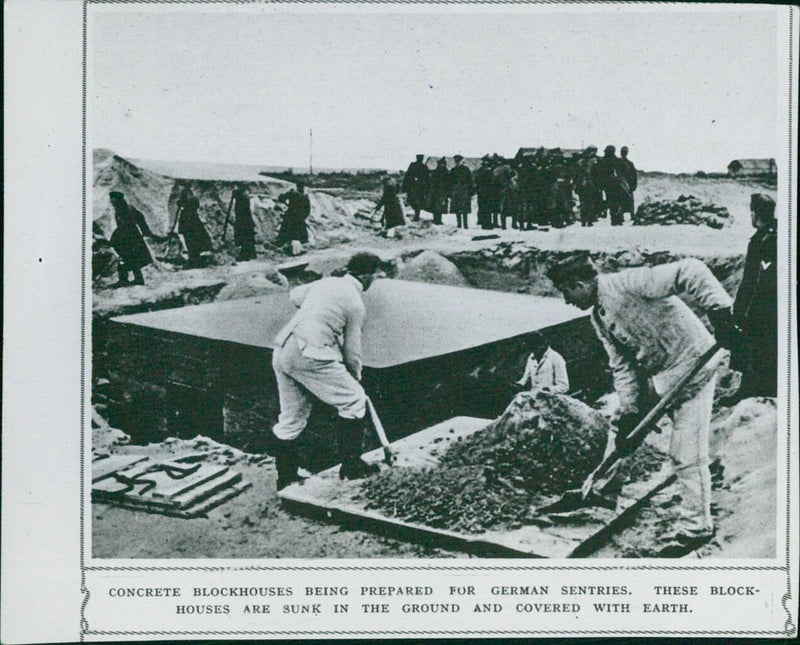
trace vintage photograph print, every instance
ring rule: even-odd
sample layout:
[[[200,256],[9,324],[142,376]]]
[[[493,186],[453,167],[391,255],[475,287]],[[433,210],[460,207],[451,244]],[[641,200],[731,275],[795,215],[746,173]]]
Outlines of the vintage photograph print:
[[[786,528],[778,494],[788,477],[779,391],[785,392],[788,358],[777,311],[792,295],[782,238],[793,215],[777,197],[791,169],[781,164],[789,133],[779,121],[779,16],[774,7],[449,5],[149,4],[89,2],[87,17],[87,168],[91,277],[91,443],[87,541],[92,559],[461,559],[776,559]]]

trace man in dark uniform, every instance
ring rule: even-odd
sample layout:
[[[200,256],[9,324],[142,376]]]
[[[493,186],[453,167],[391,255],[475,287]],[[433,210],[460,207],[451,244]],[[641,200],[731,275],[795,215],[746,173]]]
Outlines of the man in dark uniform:
[[[629,187],[621,172],[620,161],[616,156],[616,147],[609,144],[605,149],[603,158],[598,161],[598,175],[600,179],[600,186],[605,193],[606,203],[610,213],[611,225],[616,226],[622,225],[624,220],[622,213],[622,209],[627,200],[631,198]]]
[[[253,219],[249,194],[246,185],[240,184],[233,192],[231,199],[231,204],[233,208],[235,217],[234,222],[234,244],[239,250],[238,260],[242,261],[248,261],[256,258],[255,239],[255,228]]]
[[[110,238],[111,245],[119,256],[118,275],[119,281],[111,286],[115,288],[130,285],[143,285],[144,281],[141,269],[154,261],[147,245],[144,240],[144,236],[151,236],[152,232],[149,228],[142,213],[128,203],[122,193],[118,191],[111,191],[109,195],[114,211],[116,223],[116,228]],[[129,273],[133,273],[133,282],[129,282]]]
[[[576,187],[580,202],[580,214],[582,227],[592,226],[597,219],[601,198],[600,191],[597,186],[597,147],[589,146],[584,151],[578,163]]]
[[[442,224],[442,214],[448,212],[449,182],[449,173],[446,164],[446,158],[442,157],[437,161],[437,165],[431,174],[430,189],[430,205],[434,224]]]
[[[471,211],[471,199],[474,192],[471,170],[462,164],[463,156],[459,155],[454,156],[455,165],[450,171],[450,184],[451,210],[456,214],[458,226],[467,229],[468,227],[468,216]]]
[[[474,185],[477,196],[478,213],[477,216],[478,224],[481,228],[486,229],[492,228],[491,202],[493,198],[493,164],[488,154],[481,158],[481,165],[476,171],[474,177]]]
[[[415,161],[410,164],[405,174],[403,181],[402,188],[406,195],[408,203],[414,212],[414,221],[420,220],[420,212],[425,204],[430,185],[430,172],[428,168],[424,163],[422,154],[418,154]]]
[[[177,203],[176,220],[178,224],[178,233],[183,237],[188,254],[187,268],[194,268],[203,266],[201,254],[213,250],[210,237],[199,216],[199,201],[192,191],[188,183],[184,188]]]
[[[741,386],[729,404],[749,396],[777,396],[777,296],[777,229],[775,215],[775,203],[770,196],[762,194],[752,194],[751,199],[751,220],[756,231],[749,242],[742,281],[737,292],[733,309],[735,321],[743,331],[742,344],[732,352],[732,366],[742,372]]]
[[[284,193],[277,198],[279,202],[286,204],[287,208],[280,228],[276,242],[280,247],[295,240],[304,244],[308,242],[308,233],[306,221],[310,215],[310,203],[309,198],[305,191],[305,183],[299,180],[296,184],[296,188]]]
[[[496,154],[492,157],[493,165],[493,188],[492,213],[492,226],[506,229],[506,218],[513,215],[516,197],[515,188],[512,188],[512,184],[515,174],[508,162],[503,158]]]
[[[638,184],[638,174],[634,164],[628,158],[628,146],[623,146],[620,151],[619,167],[620,173],[627,184],[628,190],[625,194],[623,199],[620,216],[624,219],[624,213],[630,213],[632,218],[634,213],[634,193]]]

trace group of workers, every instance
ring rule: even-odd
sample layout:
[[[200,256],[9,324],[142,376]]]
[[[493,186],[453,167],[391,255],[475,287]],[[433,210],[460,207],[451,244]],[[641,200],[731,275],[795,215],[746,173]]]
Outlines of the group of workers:
[[[587,255],[574,256],[552,266],[546,274],[568,303],[590,312],[591,323],[608,356],[619,408],[606,450],[630,455],[642,441],[634,431],[645,416],[650,387],[660,396],[671,389],[714,344],[731,352],[731,366],[743,372],[738,396],[777,396],[777,245],[774,201],[768,195],[754,194],[751,200],[752,223],[756,230],[748,248],[744,275],[735,303],[704,263],[692,258],[653,267],[632,268],[613,273],[600,272]],[[301,480],[296,442],[306,425],[314,397],[338,409],[337,438],[341,461],[341,479],[366,478],[378,470],[360,458],[364,433],[368,428],[367,397],[361,384],[361,336],[365,315],[362,294],[381,273],[381,260],[368,252],[352,256],[344,276],[326,278],[294,289],[289,296],[299,310],[276,338],[273,361],[280,401],[280,416],[272,430],[277,440],[278,489]],[[711,512],[711,477],[709,467],[709,434],[717,371],[725,352],[719,351],[682,387],[669,412],[673,426],[668,456],[681,487],[680,521],[662,547],[662,555],[684,553],[710,540],[715,533]],[[541,335],[534,334],[524,373],[517,385],[560,394],[570,391],[566,363]],[[606,494],[617,484],[613,470],[599,485]],[[713,336],[701,319],[702,313],[708,317]],[[689,301],[700,310],[699,315],[687,305]]]
[[[108,194],[113,208],[116,225],[110,241],[118,257],[118,280],[112,288],[144,284],[142,269],[153,262],[153,254],[144,238],[164,239],[154,235],[141,212],[128,202],[122,192],[115,190]],[[186,269],[204,266],[203,255],[214,250],[211,238],[199,215],[200,202],[187,181],[178,185],[179,192],[176,202],[176,212],[166,240],[178,238],[187,253]],[[257,196],[251,194],[244,183],[234,187],[223,227],[222,240],[224,244],[229,221],[233,212],[233,234],[237,260],[248,261],[257,258],[253,206],[258,205],[264,207]],[[310,214],[310,202],[303,182],[297,182],[296,187],[280,195],[276,201],[286,206],[274,244],[278,247],[307,244],[308,240],[307,220]]]
[[[435,169],[430,170],[419,153],[404,174],[401,191],[393,179],[385,179],[383,194],[375,209],[384,208],[383,222],[385,229],[404,224],[405,220],[398,192],[404,192],[415,221],[420,219],[420,211],[426,210],[432,213],[434,224],[442,224],[442,214],[451,212],[455,214],[458,228],[468,228],[473,195],[477,195],[477,223],[482,229],[506,228],[510,219],[512,229],[530,230],[537,226],[564,227],[573,223],[574,195],[578,195],[581,226],[591,226],[601,217],[609,216],[612,226],[623,225],[625,213],[634,214],[634,195],[638,182],[637,169],[628,157],[628,148],[623,146],[617,158],[615,145],[605,147],[603,158],[597,156],[597,147],[589,146],[578,155],[566,157],[561,149],[548,150],[541,148],[513,159],[506,159],[496,154],[482,156],[480,167],[473,172],[463,162],[463,155],[454,155],[454,167],[447,169],[447,158],[438,159]]]

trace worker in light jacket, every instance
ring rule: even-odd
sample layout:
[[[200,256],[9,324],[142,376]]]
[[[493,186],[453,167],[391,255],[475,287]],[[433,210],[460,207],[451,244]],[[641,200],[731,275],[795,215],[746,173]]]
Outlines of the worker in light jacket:
[[[532,393],[541,391],[559,394],[566,394],[569,389],[569,382],[565,360],[559,353],[552,349],[542,335],[537,332],[530,336],[530,346],[531,352],[526,362],[525,371],[522,377],[517,383],[520,387],[525,387],[529,384]]]
[[[360,383],[362,367],[361,337],[365,311],[362,294],[379,275],[380,259],[371,253],[357,253],[347,263],[347,273],[341,277],[330,277],[295,288],[290,293],[290,300],[300,309],[275,338],[272,364],[278,386],[280,413],[272,432],[277,439],[276,462],[278,490],[298,480],[297,470],[299,465],[296,440],[305,428],[311,409],[313,396],[338,410],[337,440],[341,464],[339,475],[341,479],[358,479],[377,472],[377,467],[366,463],[360,458],[366,421],[366,395]]]
[[[731,309],[732,300],[707,267],[698,259],[689,259],[654,267],[634,268],[611,274],[599,274],[588,256],[577,256],[551,267],[547,275],[563,293],[566,302],[591,311],[591,323],[607,352],[620,407],[616,434],[608,447],[607,454],[616,446],[624,454],[632,452],[637,446],[626,439],[647,411],[638,409],[640,374],[649,377],[657,394],[664,395],[714,342],[714,338],[682,299],[690,298],[707,314],[720,344],[729,348],[738,342]],[[717,368],[720,357],[719,353],[682,390],[670,412],[673,426],[669,452],[674,471],[682,488],[681,522],[665,547],[665,552],[698,546],[714,536],[710,506],[711,486],[709,467],[709,432]]]

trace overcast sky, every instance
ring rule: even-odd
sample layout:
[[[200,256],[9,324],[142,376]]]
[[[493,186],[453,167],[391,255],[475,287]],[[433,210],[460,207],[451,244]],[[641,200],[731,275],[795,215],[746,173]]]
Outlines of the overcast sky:
[[[499,7],[478,13],[454,6],[432,13],[415,10],[396,13],[317,10],[301,6],[226,7],[224,13],[197,5],[168,11],[131,11],[131,7],[100,10],[91,6],[90,94],[91,144],[129,157],[308,167],[309,129],[313,129],[314,166],[404,168],[416,153],[479,156],[490,151],[512,156],[520,146],[566,147],[629,145],[631,158],[641,169],[670,171],[723,170],[732,158],[776,155],[776,17],[770,8],[734,8],[725,12],[653,7],[594,6],[590,12],[541,6],[522,10]]]

